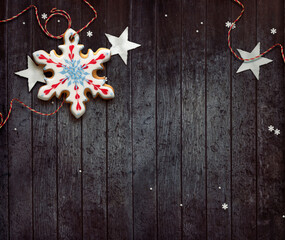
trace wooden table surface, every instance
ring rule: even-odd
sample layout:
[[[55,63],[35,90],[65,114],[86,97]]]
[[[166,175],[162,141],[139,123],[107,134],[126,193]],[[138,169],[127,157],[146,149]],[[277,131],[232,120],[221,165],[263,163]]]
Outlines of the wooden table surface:
[[[234,58],[227,47],[227,34],[226,21],[234,21],[242,9],[232,0],[89,0],[98,12],[98,19],[80,34],[80,42],[85,45],[85,51],[89,48],[111,47],[104,33],[119,36],[129,25],[129,39],[143,46],[129,53],[128,66],[124,64],[118,55],[113,56],[104,73],[108,78],[108,83],[115,88],[116,98],[107,102],[98,98],[87,103],[87,111],[78,121],[70,113],[68,103],[54,116],[46,117],[33,114],[15,102],[10,120],[0,131],[0,240],[45,239],[116,239],[151,239],[173,240],[180,239],[255,240],[285,240],[285,185],[284,136],[285,104],[284,67],[279,48],[265,55],[274,61],[260,68],[260,81],[256,79],[251,71],[236,73],[242,62]],[[10,100],[15,97],[42,112],[52,112],[59,106],[60,100],[45,102],[37,98],[38,83],[29,94],[27,80],[13,74],[27,68],[27,56],[40,49],[49,51],[58,47],[63,41],[49,38],[41,31],[31,10],[13,21],[5,24],[0,24],[0,111],[6,115]],[[244,0],[246,9],[244,16],[232,33],[232,46],[249,52],[260,42],[262,52],[277,42],[284,43],[284,0]],[[92,11],[81,0],[0,0],[0,19],[7,18],[16,14],[32,3],[36,4],[40,14],[47,13],[54,7],[66,10],[73,20],[72,28],[77,30],[91,19]],[[54,17],[47,26],[51,33],[62,33],[67,26],[64,18]],[[278,136],[268,130],[269,124],[282,131]],[[269,34],[272,27],[277,28],[277,35]],[[90,39],[85,33],[89,30],[94,33]],[[222,209],[223,202],[229,205],[227,210]]]

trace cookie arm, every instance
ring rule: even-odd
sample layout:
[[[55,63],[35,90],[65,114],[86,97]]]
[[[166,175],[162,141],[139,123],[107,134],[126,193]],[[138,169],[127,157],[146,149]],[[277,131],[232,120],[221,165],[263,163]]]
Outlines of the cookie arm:
[[[37,51],[33,53],[33,57],[36,63],[45,65],[52,61],[50,58],[50,55],[46,52],[42,50],[38,50],[40,51]]]

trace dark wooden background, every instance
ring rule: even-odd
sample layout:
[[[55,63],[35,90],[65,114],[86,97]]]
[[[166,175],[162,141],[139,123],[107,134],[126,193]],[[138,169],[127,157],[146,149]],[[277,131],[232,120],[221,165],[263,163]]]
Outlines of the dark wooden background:
[[[285,103],[284,68],[279,49],[272,51],[266,56],[274,62],[261,67],[259,82],[250,71],[235,74],[241,63],[233,57],[227,47],[227,34],[226,21],[233,21],[239,14],[241,9],[231,0],[90,0],[98,12],[98,19],[80,35],[84,50],[110,46],[104,34],[108,33],[118,36],[129,26],[129,39],[143,45],[130,53],[127,67],[118,56],[113,56],[105,72],[116,93],[116,99],[107,102],[100,99],[92,100],[87,104],[87,111],[81,119],[77,120],[71,115],[67,104],[57,115],[48,118],[33,114],[16,103],[9,122],[0,132],[0,240],[37,239],[164,239],[217,239],[222,240],[285,239],[285,187],[284,138]],[[47,38],[38,26],[32,10],[11,22],[0,25],[0,111],[6,114],[9,101],[16,97],[42,112],[53,112],[59,104],[58,100],[46,102],[37,99],[38,83],[29,94],[26,79],[18,77],[13,73],[27,68],[27,56],[40,49],[48,51],[56,49],[63,41]],[[284,43],[284,0],[248,0],[244,17],[233,32],[233,46],[250,52],[260,41],[262,52],[276,42]],[[6,18],[14,15],[32,3],[38,6],[40,14],[47,13],[55,6],[68,12],[72,17],[74,29],[78,29],[89,21],[92,16],[90,9],[81,0],[0,0],[0,19]],[[64,18],[54,18],[47,27],[53,33],[61,33],[66,29]],[[267,130],[270,124],[281,130],[281,135],[277,136]],[[279,31],[275,36],[269,33],[273,26]],[[93,38],[86,37],[87,30],[93,31]],[[223,210],[222,203],[229,203],[229,209]]]

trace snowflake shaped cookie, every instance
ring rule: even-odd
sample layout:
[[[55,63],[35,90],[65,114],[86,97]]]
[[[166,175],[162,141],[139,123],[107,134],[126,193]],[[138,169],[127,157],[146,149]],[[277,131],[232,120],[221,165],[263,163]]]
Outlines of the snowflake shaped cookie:
[[[85,103],[89,100],[86,95],[89,91],[95,99],[98,95],[104,99],[109,99],[114,98],[114,91],[112,87],[106,84],[106,78],[97,76],[97,71],[103,69],[103,63],[108,61],[111,56],[110,50],[103,48],[98,49],[95,53],[90,49],[88,51],[86,55],[81,52],[85,45],[79,45],[79,34],[75,35],[71,42],[70,37],[76,32],[69,28],[64,35],[64,44],[59,46],[62,52],[62,55],[58,55],[53,49],[49,54],[42,50],[37,51],[32,54],[36,62],[41,65],[45,65],[44,70],[47,71],[52,71],[53,75],[51,78],[45,78],[46,84],[39,89],[38,98],[46,101],[51,99],[54,95],[59,99],[63,92],[67,94],[66,102],[72,103],[70,108],[72,113],[76,118],[80,118],[85,112]]]

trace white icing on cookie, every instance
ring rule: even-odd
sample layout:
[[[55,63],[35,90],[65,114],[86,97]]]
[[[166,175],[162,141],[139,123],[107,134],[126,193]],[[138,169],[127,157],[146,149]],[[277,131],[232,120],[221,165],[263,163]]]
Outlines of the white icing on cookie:
[[[62,55],[58,55],[53,49],[49,54],[42,50],[37,51],[33,53],[33,57],[38,64],[45,65],[44,70],[52,71],[54,75],[50,78],[45,78],[46,84],[39,89],[38,98],[46,101],[51,99],[54,95],[59,99],[62,93],[66,93],[67,95],[66,102],[71,102],[71,113],[77,118],[81,117],[85,112],[85,103],[88,99],[86,95],[88,91],[92,93],[93,99],[98,95],[104,99],[109,99],[114,98],[114,93],[113,88],[105,83],[105,77],[98,77],[96,72],[103,69],[103,63],[108,61],[111,56],[110,50],[103,48],[98,49],[96,53],[89,49],[86,55],[81,54],[81,50],[85,47],[82,45],[78,45],[79,39],[79,34],[75,35],[72,42],[69,38],[76,32],[69,28],[64,35],[64,45],[60,45],[59,47],[62,51]]]

